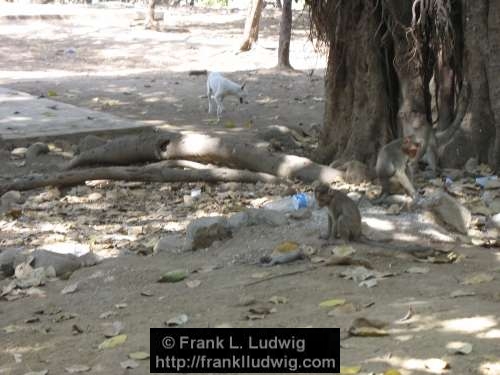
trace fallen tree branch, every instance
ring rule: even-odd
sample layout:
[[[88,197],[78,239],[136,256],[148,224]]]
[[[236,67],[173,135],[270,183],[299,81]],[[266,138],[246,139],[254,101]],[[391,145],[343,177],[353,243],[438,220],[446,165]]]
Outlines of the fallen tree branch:
[[[222,165],[232,168],[267,173],[284,178],[296,178],[306,182],[312,182],[316,180],[327,184],[343,178],[343,172],[339,170],[315,163],[308,158],[285,154],[275,153],[261,147],[257,147],[252,144],[220,138],[198,133],[191,134],[163,133],[139,137],[135,136],[128,136],[111,140],[105,144],[84,152],[73,159],[67,168],[73,168],[77,166],[96,164],[112,164],[121,165],[147,161],[168,160],[180,159]]]
[[[235,182],[254,183],[258,182],[275,183],[283,182],[281,178],[265,173],[258,173],[242,170],[238,170],[227,168],[219,168],[188,170],[174,169],[168,167],[172,161],[163,161],[143,166],[113,167],[102,167],[90,169],[81,169],[61,172],[53,174],[38,174],[17,178],[10,182],[0,184],[0,195],[10,190],[28,190],[48,186],[69,186],[79,184],[91,180],[100,180],[104,179],[113,180],[156,182],[196,182],[200,181],[213,183],[218,182]]]

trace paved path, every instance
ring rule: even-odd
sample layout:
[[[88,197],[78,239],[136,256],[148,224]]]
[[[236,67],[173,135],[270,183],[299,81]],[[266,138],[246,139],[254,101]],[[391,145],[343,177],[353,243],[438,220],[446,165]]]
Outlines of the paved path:
[[[150,126],[144,123],[121,118],[113,115],[54,101],[47,98],[39,98],[26,93],[13,90],[0,86],[0,139],[9,140],[48,136],[57,136],[110,130],[127,129]]]

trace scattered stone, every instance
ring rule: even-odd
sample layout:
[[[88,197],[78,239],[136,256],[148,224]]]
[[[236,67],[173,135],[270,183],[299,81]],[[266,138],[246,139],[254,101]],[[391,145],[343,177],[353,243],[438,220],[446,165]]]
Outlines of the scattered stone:
[[[247,212],[243,211],[242,212],[238,212],[230,216],[228,220],[228,224],[233,231],[235,231],[244,226],[248,225],[249,220],[249,216]]]
[[[25,156],[27,152],[28,149],[25,147],[18,147],[11,151],[11,157],[15,159],[20,159],[25,158]]]
[[[134,360],[130,359],[122,362],[120,362],[120,366],[124,369],[134,369],[138,367],[139,367],[139,363]]]
[[[168,320],[165,324],[167,327],[171,327],[180,326],[186,324],[188,321],[189,320],[187,315],[186,314],[182,314]]]
[[[45,143],[39,142],[37,142],[28,147],[25,156],[28,161],[32,161],[38,157],[40,155],[49,153],[49,147]]]
[[[7,209],[17,204],[23,203],[22,202],[22,197],[20,192],[12,190],[7,192],[1,196],[0,200],[1,204],[2,207]]]
[[[248,225],[252,226],[253,225],[258,225],[281,226],[288,224],[288,220],[282,212],[274,210],[268,209],[249,209],[245,212],[247,212],[249,217],[248,220]]]
[[[466,235],[471,223],[472,216],[469,210],[448,194],[442,192],[433,197],[432,197],[428,205],[431,211],[442,221],[458,232]]]
[[[161,252],[174,252],[182,250],[183,247],[184,239],[180,234],[168,234],[161,237],[156,243],[153,248],[153,251],[155,254]]]
[[[185,250],[194,250],[209,247],[214,242],[223,240],[232,237],[232,231],[225,217],[219,216],[215,217],[206,217],[194,220],[188,225],[186,239],[184,247]]]

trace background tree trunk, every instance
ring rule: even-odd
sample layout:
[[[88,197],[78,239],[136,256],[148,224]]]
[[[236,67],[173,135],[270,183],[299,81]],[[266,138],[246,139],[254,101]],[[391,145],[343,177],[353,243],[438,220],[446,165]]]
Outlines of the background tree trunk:
[[[493,115],[496,126],[496,132],[495,149],[493,157],[493,162],[496,167],[496,172],[500,174],[500,22],[500,1],[490,1],[490,7],[488,15],[488,35],[491,52],[489,56],[488,73],[488,84],[490,97],[492,104]]]
[[[146,17],[145,28],[150,29],[155,27],[155,5],[156,7],[157,0],[148,0],[148,6],[147,13]]]
[[[251,6],[249,10],[245,24],[243,39],[243,42],[240,47],[240,51],[249,51],[254,43],[258,40],[259,26],[262,10],[264,6],[264,0],[252,0]]]
[[[458,124],[458,131],[438,145],[440,167],[461,168],[469,158],[476,157],[480,163],[488,163],[494,168],[500,171],[500,23],[500,2],[484,0],[421,0],[404,1],[396,0],[366,1],[316,0],[309,2],[311,21],[311,36],[329,47],[329,56],[325,80],[325,106],[324,123],[317,155],[319,161],[325,163],[337,159],[356,159],[373,165],[379,148],[391,138],[401,136],[403,123],[406,128],[427,121],[437,123],[436,130],[445,130],[452,124]],[[468,105],[459,106],[464,81],[470,83],[471,94]]]
[[[292,0],[284,0],[282,8],[282,12],[280,24],[279,44],[278,53],[278,67],[282,69],[291,69],[290,60],[289,62],[290,46],[291,35],[292,25]]]
[[[324,125],[320,139],[320,143],[316,159],[324,163],[337,159],[346,160],[356,159],[374,165],[378,149],[388,141],[388,125],[391,121],[387,103],[385,72],[382,64],[383,56],[380,51],[380,34],[376,33],[380,20],[375,12],[371,1],[351,0],[337,9],[335,34],[331,42],[325,79],[325,106]]]
[[[471,101],[460,128],[456,135],[443,146],[443,154],[441,158],[441,165],[458,168],[462,167],[469,158],[476,157],[480,163],[494,162],[491,157],[494,151],[495,131],[494,120],[491,105],[487,73],[489,48],[488,33],[488,13],[489,9],[488,0],[475,0],[474,2],[464,1],[463,12],[464,68],[464,75],[471,84],[472,92]]]

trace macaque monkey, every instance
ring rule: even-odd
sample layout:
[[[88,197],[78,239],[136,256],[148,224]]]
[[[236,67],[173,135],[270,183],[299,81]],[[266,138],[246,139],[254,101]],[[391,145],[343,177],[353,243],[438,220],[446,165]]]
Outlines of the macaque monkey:
[[[408,245],[395,245],[382,242],[390,242],[393,240],[374,241],[367,238],[362,234],[362,230],[361,215],[357,204],[342,191],[331,189],[327,185],[321,184],[315,188],[314,193],[319,208],[328,207],[328,232],[326,236],[320,236],[320,238],[330,241],[335,241],[338,237],[345,243],[351,241],[373,246],[378,246],[386,249],[395,250],[409,250]],[[428,250],[428,247],[422,247],[418,245],[410,245],[410,247],[416,250]]]
[[[314,192],[317,203],[320,208],[324,207],[328,207],[328,232],[326,236],[320,238],[328,240],[339,238],[345,242],[359,240],[361,236],[361,214],[355,202],[349,198],[346,194],[339,190],[331,189],[326,185],[323,184],[316,187]]]
[[[421,118],[420,120],[416,120],[411,124],[405,124],[403,130],[405,137],[412,137],[414,141],[420,145],[420,146],[415,156],[410,162],[410,166],[412,174],[418,171],[419,163],[422,160],[427,163],[432,173],[432,177],[436,177],[438,170],[438,150],[437,148],[438,142],[437,138],[438,136],[435,131],[425,118]]]
[[[412,198],[416,198],[417,193],[410,178],[407,176],[413,177],[412,171],[409,167],[409,162],[413,162],[421,148],[421,144],[416,141],[414,137],[408,136],[409,137],[400,138],[393,141],[382,147],[379,152],[376,165],[376,173],[382,187],[382,191],[380,197],[375,200],[376,204],[386,199],[396,185],[400,185]]]

